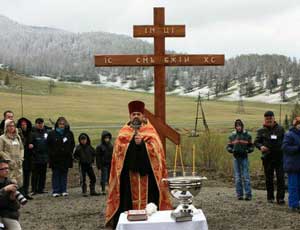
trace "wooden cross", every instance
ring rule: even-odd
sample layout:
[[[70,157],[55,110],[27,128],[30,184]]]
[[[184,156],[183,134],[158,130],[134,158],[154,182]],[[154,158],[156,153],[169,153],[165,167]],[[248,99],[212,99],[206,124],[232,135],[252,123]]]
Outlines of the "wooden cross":
[[[165,21],[164,8],[154,8],[154,25],[133,26],[134,37],[154,37],[154,55],[95,55],[95,66],[98,67],[127,66],[154,66],[154,95],[155,93],[154,102],[154,114],[147,110],[146,110],[145,114],[157,130],[160,135],[165,151],[166,149],[166,144],[165,140],[166,138],[170,139],[173,143],[178,144],[180,143],[180,134],[166,124],[165,87],[165,82],[166,76],[165,66],[211,66],[224,65],[224,55],[189,55],[169,54],[165,54],[165,37],[185,37],[185,25],[165,25]]]

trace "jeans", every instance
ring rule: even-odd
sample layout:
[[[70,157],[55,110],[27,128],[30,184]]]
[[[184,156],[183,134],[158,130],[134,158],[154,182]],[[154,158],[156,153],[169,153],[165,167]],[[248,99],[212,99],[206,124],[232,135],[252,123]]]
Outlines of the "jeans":
[[[244,190],[245,188],[245,193],[246,197],[251,198],[252,196],[250,180],[249,169],[249,164],[247,156],[246,158],[235,158],[234,161],[234,175],[235,179],[236,193],[238,197],[243,197],[244,193]],[[243,181],[244,183],[244,189],[243,188]]]
[[[101,185],[102,189],[106,187],[105,186],[107,183],[108,185],[110,173],[110,165],[108,166],[103,166],[101,169]]]
[[[66,193],[67,191],[67,185],[68,173],[68,169],[66,169],[52,168],[52,185],[53,193],[59,193],[57,194]]]
[[[82,181],[82,185],[85,185],[86,183],[86,175],[88,175],[90,180],[90,185],[95,185],[96,181],[96,177],[92,167],[92,165],[88,164],[82,164],[80,165],[81,167],[81,173]]]
[[[32,174],[32,178],[31,182],[32,186],[32,192],[37,193],[41,193],[44,191],[46,179],[47,167],[47,163],[35,163],[33,166]]]
[[[30,177],[32,173],[32,164],[30,159],[25,159],[22,164],[23,174],[23,183],[22,190],[24,194],[24,195],[28,195],[29,193]]]
[[[299,207],[300,195],[300,173],[288,173],[288,191],[289,195],[288,200],[288,204],[290,208],[297,208]]]
[[[277,160],[264,159],[263,162],[265,177],[266,181],[267,195],[267,199],[270,200],[274,200],[274,171],[276,172],[277,186],[277,192],[276,197],[277,201],[279,200],[283,200],[285,195],[285,188],[284,177],[283,164],[282,160]]]

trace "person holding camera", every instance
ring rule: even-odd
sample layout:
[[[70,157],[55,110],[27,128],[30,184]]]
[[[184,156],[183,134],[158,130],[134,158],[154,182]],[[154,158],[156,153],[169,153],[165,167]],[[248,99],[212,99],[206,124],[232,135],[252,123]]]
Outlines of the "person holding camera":
[[[17,191],[17,184],[8,178],[9,170],[9,160],[0,159],[0,225],[4,226],[6,230],[21,230],[20,224],[18,220],[20,215],[19,211],[20,207],[20,204],[25,204],[26,200],[21,193]]]
[[[237,119],[234,124],[235,130],[229,137],[229,141],[227,145],[227,151],[234,156],[234,172],[236,191],[237,196],[238,200],[244,200],[244,191],[245,189],[245,200],[249,202],[252,198],[251,185],[250,181],[249,168],[248,154],[253,152],[254,148],[251,135],[244,129],[244,125],[241,119]],[[244,189],[243,187],[243,181],[244,183]]]
[[[276,123],[273,111],[266,111],[264,115],[264,122],[263,127],[257,130],[257,135],[254,144],[262,153],[261,157],[264,168],[265,178],[267,193],[267,199],[269,203],[274,203],[274,171],[276,172],[277,184],[277,191],[276,198],[277,204],[281,205],[285,203],[284,199],[285,193],[284,173],[283,168],[283,154],[281,148],[285,132],[282,126]]]

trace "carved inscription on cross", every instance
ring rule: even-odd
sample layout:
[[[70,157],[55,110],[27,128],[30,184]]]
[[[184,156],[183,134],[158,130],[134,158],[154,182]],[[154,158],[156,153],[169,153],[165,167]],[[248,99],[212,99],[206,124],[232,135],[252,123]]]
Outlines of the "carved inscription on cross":
[[[154,114],[147,110],[146,111],[146,115],[150,121],[156,128],[161,138],[165,151],[166,149],[165,140],[166,138],[170,139],[173,143],[178,144],[180,143],[180,135],[176,131],[166,124],[165,87],[165,83],[166,79],[165,74],[165,66],[211,66],[224,65],[224,55],[191,55],[165,54],[165,37],[185,37],[185,25],[165,25],[164,8],[154,8],[154,25],[133,26],[134,37],[154,37],[154,55],[95,55],[95,66],[98,67],[127,66],[154,66]]]

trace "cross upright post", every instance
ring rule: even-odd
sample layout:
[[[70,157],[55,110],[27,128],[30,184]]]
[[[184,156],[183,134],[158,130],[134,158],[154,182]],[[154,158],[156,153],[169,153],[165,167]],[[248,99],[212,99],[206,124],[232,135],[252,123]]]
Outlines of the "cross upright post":
[[[165,75],[166,71],[164,65],[157,65],[155,66],[154,67],[154,92],[155,96],[154,101],[155,106],[154,107],[155,116],[165,123],[166,119],[166,110],[165,87],[165,83],[166,79]],[[154,55],[157,56],[164,56],[165,54],[165,37],[161,36],[158,36],[154,37]],[[161,27],[165,26],[165,21],[164,8],[154,8],[154,26]],[[162,140],[163,142],[164,147],[165,145],[164,140]]]
[[[179,133],[166,124],[166,102],[165,91],[166,73],[165,66],[211,66],[224,65],[224,55],[219,55],[207,54],[199,55],[195,54],[191,55],[169,54],[165,54],[165,37],[185,37],[185,25],[165,25],[165,21],[164,8],[160,7],[158,8],[154,8],[154,25],[133,26],[134,37],[154,37],[154,55],[95,55],[95,67],[128,66],[154,66],[154,115],[146,109],[145,114],[157,130],[161,138],[161,140],[165,151],[166,149],[166,143],[165,139],[168,138],[174,143],[178,145],[180,142],[180,137]]]

